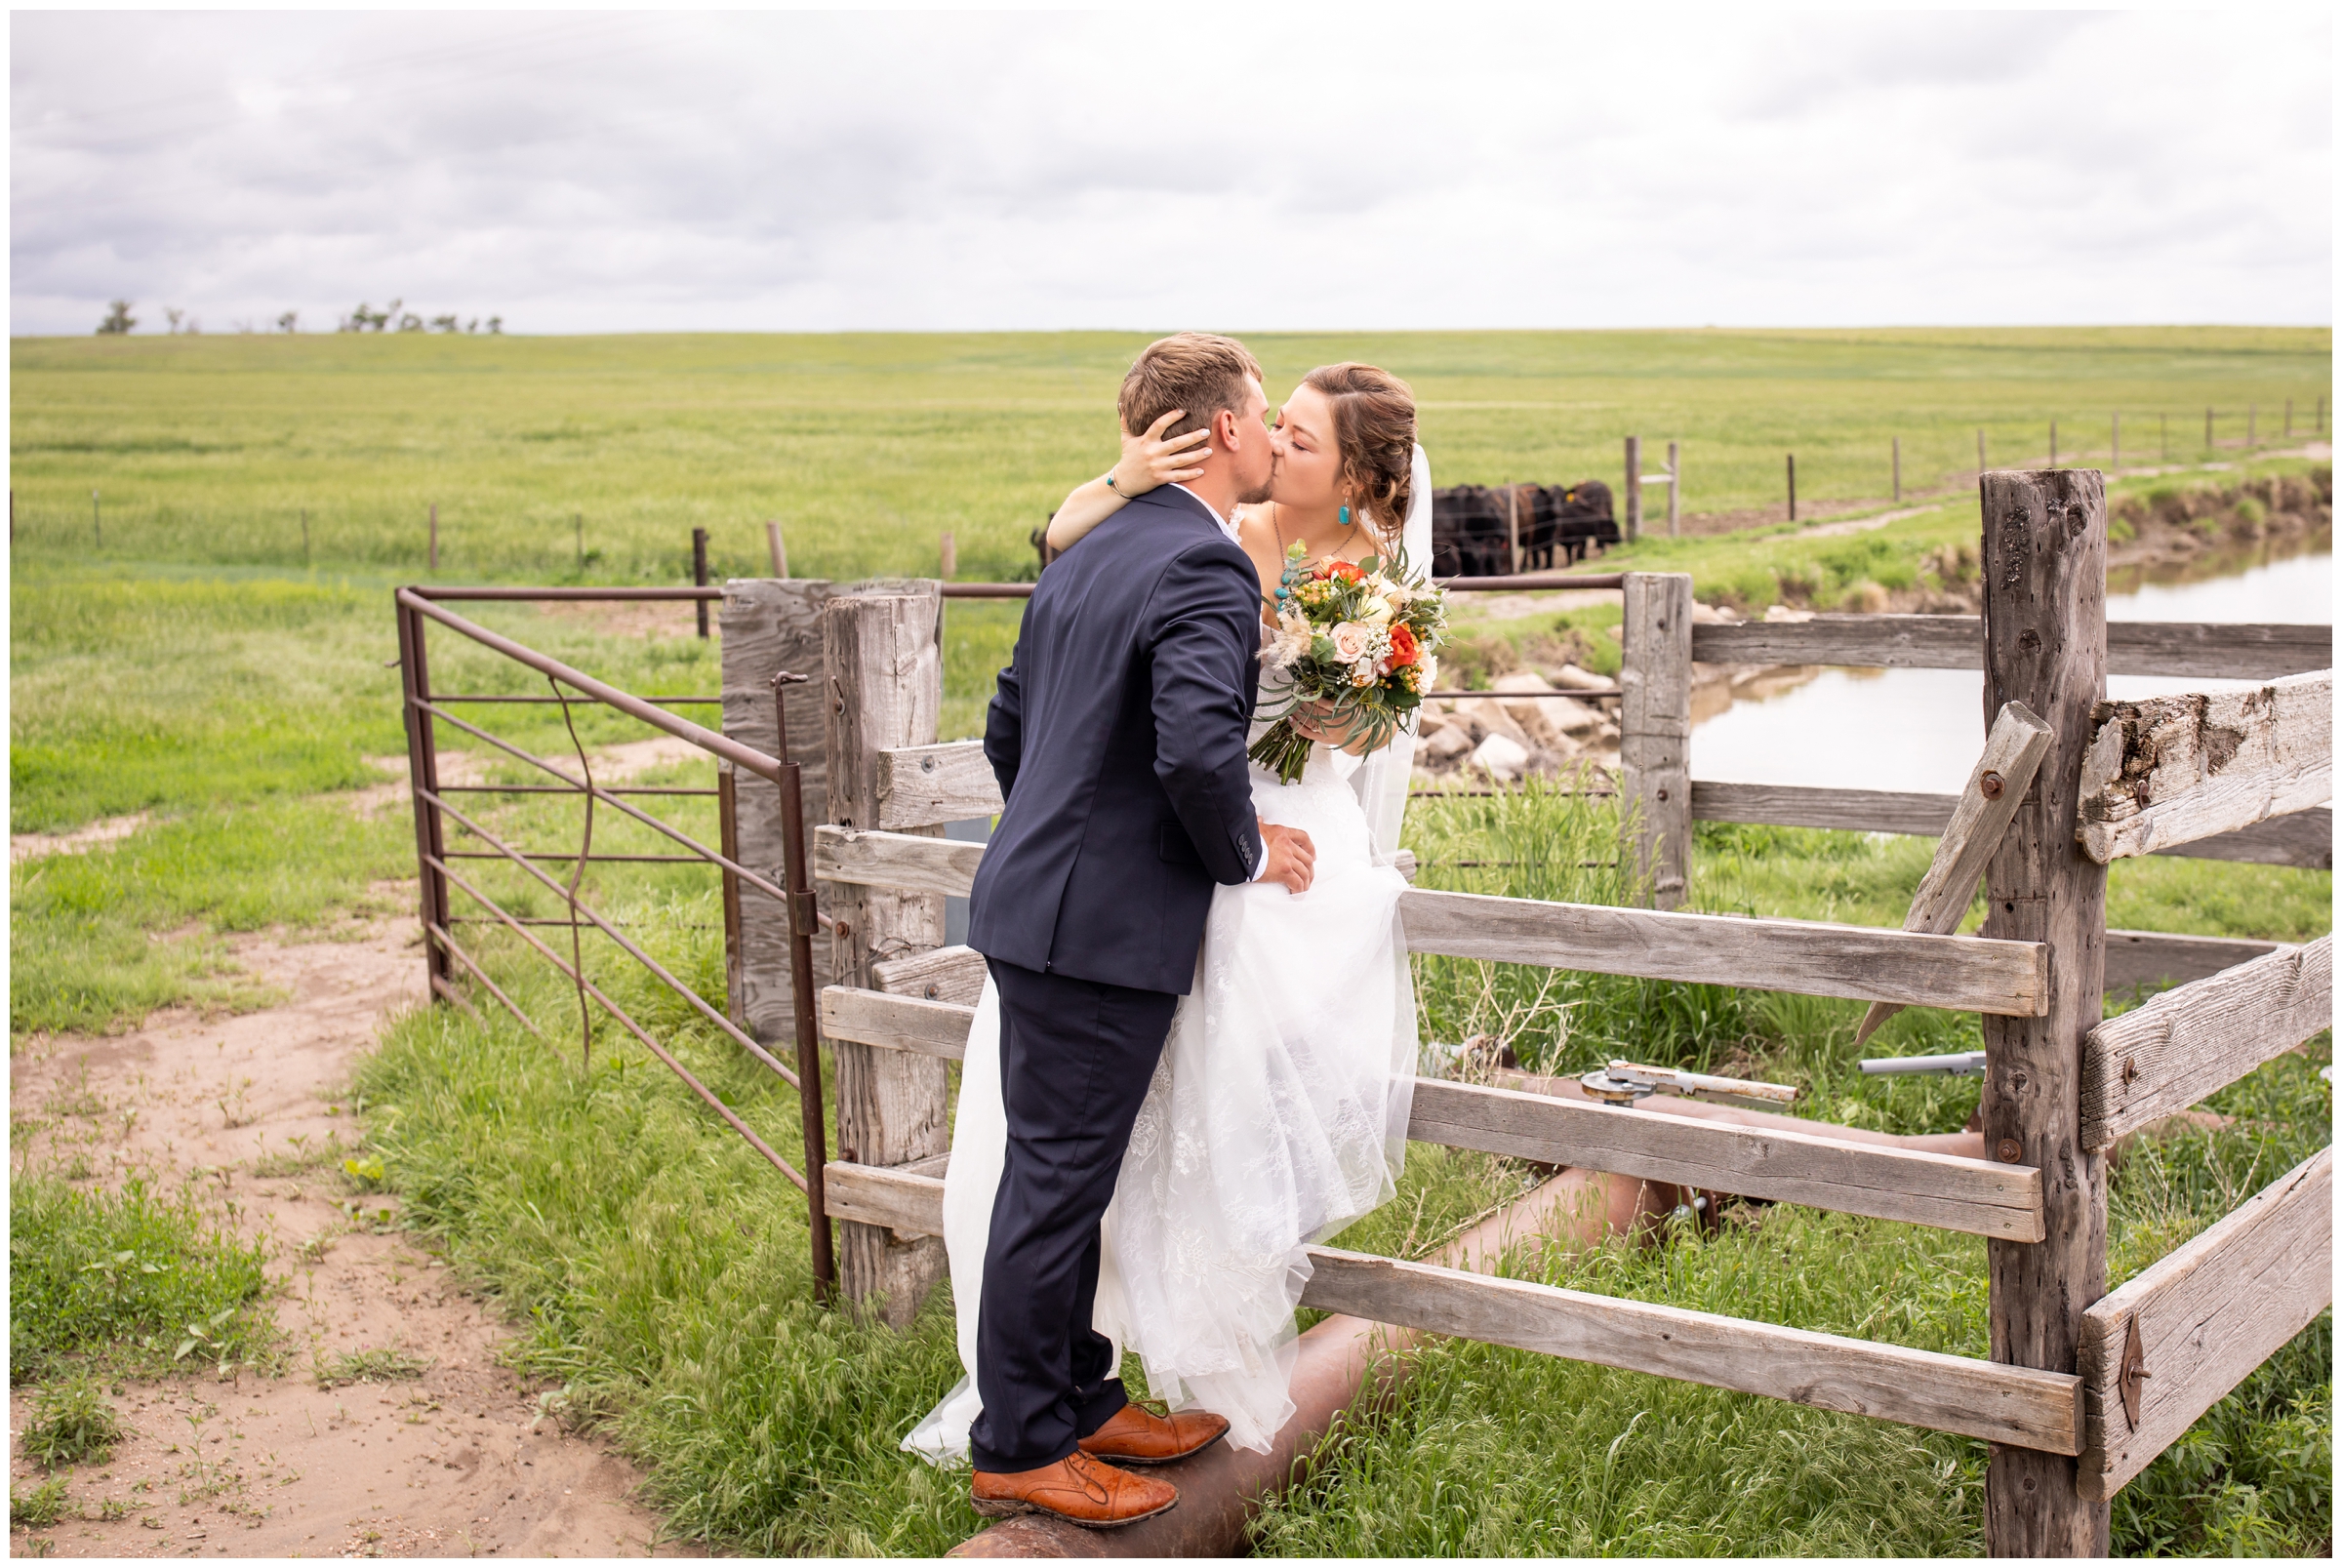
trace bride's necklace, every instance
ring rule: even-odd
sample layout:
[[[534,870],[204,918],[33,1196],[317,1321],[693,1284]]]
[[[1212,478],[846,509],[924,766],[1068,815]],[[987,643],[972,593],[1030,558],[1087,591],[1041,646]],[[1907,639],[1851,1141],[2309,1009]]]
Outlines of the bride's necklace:
[[[1269,516],[1278,543],[1278,559],[1282,562],[1291,544],[1284,536],[1281,525],[1281,505],[1272,500],[1268,504]],[[1342,508],[1342,516],[1346,533],[1350,528],[1349,507],[1345,504]]]

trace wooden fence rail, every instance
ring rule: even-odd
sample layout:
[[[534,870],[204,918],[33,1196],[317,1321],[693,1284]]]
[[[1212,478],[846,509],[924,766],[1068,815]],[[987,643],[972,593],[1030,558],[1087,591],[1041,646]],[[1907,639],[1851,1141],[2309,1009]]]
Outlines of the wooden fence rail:
[[[1412,951],[1638,977],[1726,985],[1991,1013],[2033,1014],[2046,1004],[2039,945],[1816,922],[1706,915],[1411,889],[1401,896],[1400,908]],[[963,895],[969,890],[984,845],[826,826],[817,833],[816,874],[831,881]]]
[[[2302,947],[2289,946],[2160,995],[2134,1010],[2095,1025],[2083,1042],[2080,1127],[2081,1147],[2096,1151],[2151,1121],[2186,1108],[2333,1025],[2331,934]]]
[[[2100,864],[2212,837],[2318,806],[2331,797],[2333,683],[2330,669],[2283,678],[2256,689],[2105,704],[2098,710],[2082,772],[2079,833],[2085,851]]]
[[[2332,1303],[2332,1148],[2329,1145],[2195,1238],[2097,1302],[2085,1312],[2077,1367],[2083,1387],[2083,1437],[2079,1485],[2084,1497],[2103,1502],[2138,1473],[2214,1404]]]
[[[1805,620],[1696,625],[1692,633],[1692,659],[1703,663],[1782,665],[1826,664],[1878,667],[1983,668],[1981,620],[1972,616],[1890,615],[1817,615]],[[2267,679],[2332,667],[2332,627],[2325,624],[2114,622],[2106,625],[2107,674],[2203,678]]]
[[[1609,1297],[1312,1246],[1302,1306],[1693,1382],[2066,1455],[2079,1453],[2081,1433],[2080,1378]],[[831,1163],[827,1178],[833,1213],[908,1235],[941,1233],[944,1181],[937,1175]]]
[[[1699,1188],[2018,1240],[2041,1239],[2041,1175],[2035,1167],[1837,1141],[1822,1136],[1748,1127],[1435,1079],[1419,1079],[1414,1087],[1408,1139]],[[827,1037],[956,1060],[964,1056],[973,1007],[834,985],[822,994],[823,1028]]]

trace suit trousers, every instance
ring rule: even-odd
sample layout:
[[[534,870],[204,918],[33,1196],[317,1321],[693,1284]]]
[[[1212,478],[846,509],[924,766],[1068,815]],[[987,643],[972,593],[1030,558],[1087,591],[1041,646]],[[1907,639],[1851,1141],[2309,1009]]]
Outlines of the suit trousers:
[[[1001,1085],[1008,1131],[1004,1165],[991,1215],[979,1315],[977,1377],[984,1409],[970,1431],[975,1468],[1012,1474],[1062,1461],[1126,1403],[1110,1341],[1091,1327],[1101,1256],[1100,1223],[1112,1197],[1129,1137],[1162,1052],[1177,995],[1072,979],[990,960],[1000,1006]]]

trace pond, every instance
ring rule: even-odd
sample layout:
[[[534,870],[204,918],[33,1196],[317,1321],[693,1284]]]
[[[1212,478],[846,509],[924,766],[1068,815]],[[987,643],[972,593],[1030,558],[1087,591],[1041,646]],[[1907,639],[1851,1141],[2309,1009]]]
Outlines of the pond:
[[[1832,668],[1789,689],[1742,699],[1693,728],[1689,768],[1695,780],[1951,793],[1962,788],[1983,737],[1981,674],[1971,671],[1910,668],[1863,669]],[[2148,583],[2108,596],[2108,616],[2114,621],[2332,623],[2333,558],[2329,552],[2259,563],[2235,575],[2187,583]],[[2241,686],[2247,682],[2118,675],[2109,679],[2109,697],[2120,700]]]

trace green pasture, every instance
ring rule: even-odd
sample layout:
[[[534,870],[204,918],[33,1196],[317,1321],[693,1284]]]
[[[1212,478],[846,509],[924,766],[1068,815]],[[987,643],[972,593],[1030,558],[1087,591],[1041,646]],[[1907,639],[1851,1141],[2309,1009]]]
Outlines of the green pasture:
[[[707,528],[717,576],[765,572],[764,520],[783,521],[795,574],[837,578],[934,571],[939,534],[956,535],[962,578],[1005,578],[1031,569],[1029,536],[1071,485],[1104,469],[1114,454],[1113,389],[1146,334],[666,336],[545,339],[381,335],[16,340],[12,345],[15,557],[424,572],[431,506],[437,505],[445,580],[686,581],[691,529]],[[1620,479],[1623,436],[1641,434],[1649,469],[1679,440],[1691,512],[1744,512],[1784,503],[1784,456],[1796,453],[1800,503],[1887,502],[1890,440],[1901,438],[1906,489],[1924,492],[1974,468],[1979,428],[1995,466],[2043,462],[2055,420],[2060,462],[2104,462],[2120,412],[2126,461],[2183,463],[2241,455],[2251,408],[2260,448],[2281,447],[2286,399],[2303,441],[2332,376],[2328,329],[2174,328],[1252,335],[1276,398],[1315,364],[1354,357],[1385,365],[1415,385],[1436,483]],[[2217,410],[2214,449],[2202,443],[2205,407]]]
[[[800,575],[931,572],[936,533],[956,531],[963,578],[1014,575],[1048,505],[1111,453],[1111,389],[1140,336],[20,341],[14,345],[11,828],[52,834],[143,813],[127,837],[11,867],[11,1035],[119,1029],[171,1002],[243,1009],[268,1000],[227,950],[230,934],[273,928],[329,938],[409,905],[414,838],[403,797],[367,795],[403,773],[390,587],[422,576],[425,507],[439,504],[445,579],[679,582],[691,526],[711,530],[717,574],[762,572],[762,519],[783,518]],[[673,1531],[745,1551],[937,1553],[977,1527],[962,1488],[894,1447],[956,1375],[945,1299],[903,1337],[813,1306],[801,1201],[652,1059],[603,1025],[582,1064],[574,991],[503,934],[467,926],[464,937],[545,1033],[441,1007],[397,1019],[352,1087],[406,1223],[512,1317],[515,1359],[565,1421],[601,1429],[644,1463]],[[2201,461],[2201,406],[2258,407],[2265,448],[2292,395],[2300,430],[2331,368],[2328,333],[2201,331],[1544,334],[1253,339],[1277,382],[1337,356],[1378,359],[1416,382],[1439,480],[1615,476],[1619,435],[1684,439],[1696,511],[1771,504],[1783,449],[1798,451],[1800,497],[1882,500],[1886,438],[1903,436],[1906,484],[1970,464],[1980,422],[2000,463],[2058,417],[2061,460],[2079,459],[2085,423],[2122,407],[2126,454],[2170,408],[2175,463]],[[1970,1553],[1981,1549],[1980,1444],[1482,1346],[1426,1347],[1404,1396],[1263,1520],[1266,1553]],[[12,1362],[44,1387],[151,1368],[164,1320],[193,1316],[266,1362],[272,1265],[209,1195],[98,1192],[84,1169],[12,1168]],[[1421,959],[1426,1034],[1446,1040],[1499,1025],[1556,1069],[1627,1054],[1802,1082],[1811,1114],[1901,1132],[1957,1128],[1975,1103],[1974,1080],[1864,1080],[1854,1068],[1854,1003]],[[1702,1235],[1537,1265],[1553,1281],[1971,1354],[1983,1353],[1982,1246],[1961,1236],[1775,1206]],[[2320,1320],[2117,1501],[2118,1551],[2314,1554],[2330,1548],[2331,1319]],[[2114,1177],[2114,1271],[2134,1273],[2331,1136],[2323,1038],[2214,1099],[2236,1122],[2136,1152]],[[1540,793],[1417,804],[1408,830],[1429,886],[1616,902],[1615,824],[1598,802]],[[1705,824],[1694,850],[1699,907],[1895,925],[1928,860],[1927,840]],[[1975,537],[1970,496],[1865,535],[1648,541],[1632,554],[1753,605],[1794,579],[1818,601]],[[2330,929],[2330,873],[2156,858],[2112,868],[2111,924],[2300,941]],[[705,993],[721,994],[720,909],[703,868],[597,864],[584,893]],[[629,690],[713,694],[716,644],[615,630],[594,617],[491,605],[465,613]],[[588,945],[588,968],[787,1156],[799,1147],[795,1098],[618,954]],[[1399,1198],[1351,1230],[1345,1245],[1420,1257],[1533,1178],[1513,1162],[1416,1146]],[[947,609],[945,734],[974,734],[1019,608],[957,602]],[[1579,638],[1603,668],[1614,609],[1474,625],[1476,670],[1538,638]],[[581,824],[568,802],[506,796],[483,821],[523,847],[572,845]],[[533,696],[536,677],[435,633],[440,688]],[[1973,1049],[1975,1020],[1913,1009],[1889,1024],[1878,1050]],[[571,745],[557,708],[502,705],[487,726],[549,757]],[[554,915],[558,898],[506,867],[472,862],[480,885],[523,914]],[[521,766],[446,734],[492,784],[524,782]],[[582,710],[585,745],[640,739],[639,726]],[[600,848],[666,847],[603,811]],[[690,799],[663,813],[706,840],[713,809]],[[164,1271],[99,1289],[123,1253]],[[706,784],[711,769],[690,762],[635,782]]]

